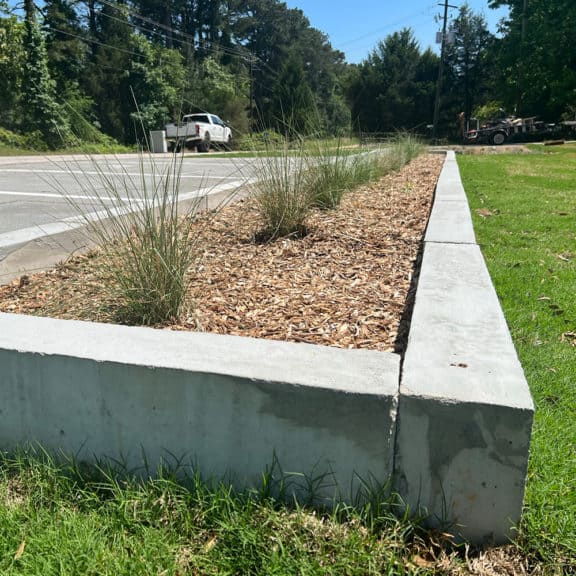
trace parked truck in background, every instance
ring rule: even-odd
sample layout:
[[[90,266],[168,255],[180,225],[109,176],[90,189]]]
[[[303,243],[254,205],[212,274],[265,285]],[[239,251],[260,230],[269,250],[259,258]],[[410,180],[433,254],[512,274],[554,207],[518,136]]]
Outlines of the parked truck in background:
[[[185,147],[189,149],[196,148],[198,152],[208,152],[212,146],[231,148],[233,141],[232,132],[229,126],[216,115],[208,113],[198,113],[194,114],[183,115],[182,122],[166,124],[165,128],[167,147],[169,151],[178,151]]]

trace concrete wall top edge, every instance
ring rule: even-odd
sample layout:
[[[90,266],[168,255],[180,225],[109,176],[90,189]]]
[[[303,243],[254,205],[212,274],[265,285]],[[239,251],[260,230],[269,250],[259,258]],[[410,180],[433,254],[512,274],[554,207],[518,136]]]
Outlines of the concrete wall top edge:
[[[433,208],[431,212],[425,235],[425,242],[431,242],[462,243],[475,244],[476,241],[471,216],[465,192],[462,185],[454,152],[450,150],[447,155],[437,184]]]
[[[478,245],[426,243],[403,370],[401,395],[426,397],[446,401],[504,405],[529,410],[533,409],[532,399],[495,291],[493,287]]]
[[[0,313],[0,349],[37,354],[84,358],[100,362],[107,362],[226,375],[249,379],[340,390],[349,393],[397,396],[401,356],[396,354],[366,350],[345,350],[323,346],[202,333],[193,333],[124,326]]]

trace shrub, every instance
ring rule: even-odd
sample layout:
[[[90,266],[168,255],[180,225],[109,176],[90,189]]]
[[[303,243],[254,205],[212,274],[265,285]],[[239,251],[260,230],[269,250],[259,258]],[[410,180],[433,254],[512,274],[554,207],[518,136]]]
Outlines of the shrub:
[[[276,132],[272,130],[266,130],[261,132],[250,134],[245,134],[238,138],[235,144],[236,148],[240,150],[255,151],[269,151],[274,150],[277,148],[281,150],[285,143],[284,138]]]

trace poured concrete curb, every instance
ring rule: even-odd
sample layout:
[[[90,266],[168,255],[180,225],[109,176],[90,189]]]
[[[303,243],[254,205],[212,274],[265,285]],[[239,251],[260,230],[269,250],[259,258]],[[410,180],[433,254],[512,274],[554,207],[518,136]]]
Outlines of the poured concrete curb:
[[[399,355],[208,334],[176,332],[5,314],[0,315],[0,447],[6,450],[27,442],[41,442],[45,448],[76,454],[80,459],[111,457],[126,463],[131,468],[143,466],[143,455],[153,471],[162,460],[171,462],[171,454],[188,463],[197,463],[203,477],[228,478],[238,486],[259,486],[263,472],[276,459],[284,471],[308,475],[309,480],[325,477],[315,491],[315,497],[353,502],[364,482],[389,480],[392,468],[400,359]]]
[[[431,523],[438,525],[449,523],[452,532],[474,542],[504,542],[512,536],[511,527],[519,521],[522,508],[534,408],[527,383],[520,365],[502,312],[479,248],[475,243],[469,211],[453,153],[449,153],[437,189],[434,207],[426,237],[422,263],[401,380],[395,470],[395,487],[412,511],[422,509],[431,516]]]

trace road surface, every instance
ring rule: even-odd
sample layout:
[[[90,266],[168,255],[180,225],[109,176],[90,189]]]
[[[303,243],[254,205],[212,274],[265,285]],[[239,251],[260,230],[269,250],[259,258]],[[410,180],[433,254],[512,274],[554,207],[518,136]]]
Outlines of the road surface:
[[[129,155],[113,156],[4,157],[0,158],[0,284],[21,274],[43,266],[53,264],[82,245],[80,230],[86,221],[78,214],[78,206],[83,214],[97,214],[107,207],[136,208],[145,186],[150,192],[152,183],[160,181],[159,175],[175,164],[171,155]],[[180,198],[188,199],[200,196],[222,197],[243,185],[252,175],[253,160],[203,156],[185,157],[180,164]],[[111,191],[112,187],[118,190],[116,197]]]

